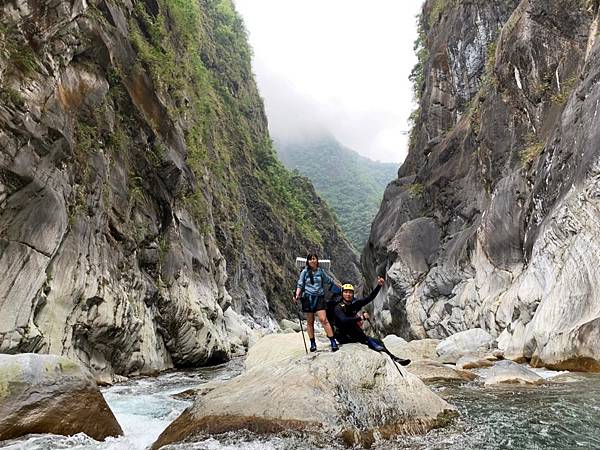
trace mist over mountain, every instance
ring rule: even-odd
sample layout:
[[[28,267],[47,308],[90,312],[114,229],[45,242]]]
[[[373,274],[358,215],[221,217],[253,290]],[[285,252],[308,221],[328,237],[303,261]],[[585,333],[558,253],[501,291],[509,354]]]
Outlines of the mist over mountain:
[[[377,212],[386,184],[397,176],[397,164],[373,161],[344,146],[329,133],[314,131],[303,136],[283,137],[274,137],[275,146],[280,158],[289,169],[296,170],[310,179],[319,193],[328,203],[335,213],[343,231],[357,251],[361,251],[369,235],[371,223]]]

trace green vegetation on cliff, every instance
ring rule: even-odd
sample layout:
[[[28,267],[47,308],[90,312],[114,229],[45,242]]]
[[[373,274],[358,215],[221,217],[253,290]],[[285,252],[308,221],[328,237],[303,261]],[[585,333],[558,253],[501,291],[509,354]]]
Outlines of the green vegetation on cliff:
[[[272,328],[275,320],[291,314],[293,306],[289,300],[297,275],[295,257],[312,250],[331,257],[339,264],[335,273],[342,279],[359,280],[356,258],[329,211],[306,178],[290,172],[277,160],[268,132],[264,108],[251,71],[249,49],[244,28],[231,0],[159,0],[68,2],[41,1],[29,9],[0,3],[0,213],[3,280],[0,284],[0,297],[12,300],[0,303],[0,317],[4,318],[0,347],[9,352],[44,352],[73,355],[109,380],[113,373],[144,375],[171,368],[195,366],[222,361],[248,344],[250,324]]]
[[[297,193],[297,184],[291,174],[278,162],[265,129],[262,106],[252,83],[250,51],[242,21],[235,12],[230,0],[211,0],[202,2],[206,8],[191,0],[160,1],[161,13],[153,17],[140,2],[137,6],[137,21],[132,19],[133,41],[143,66],[152,76],[154,83],[168,104],[172,121],[184,120],[189,164],[199,182],[209,168],[211,193],[217,195],[212,201],[220,221],[236,228],[242,202],[239,188],[243,175],[250,175],[264,184],[263,196],[280,214],[280,219],[298,223],[305,234],[315,242],[323,242],[319,231],[313,227],[304,211],[317,214],[312,204]],[[205,199],[197,194],[193,196],[192,208],[204,207]],[[174,18],[167,25],[165,17]],[[200,214],[199,220],[207,219]],[[234,235],[235,240],[242,237]]]
[[[199,224],[214,223],[216,236],[229,267],[237,267],[248,257],[261,267],[269,289],[282,290],[289,282],[289,274],[282,268],[298,250],[288,248],[313,249],[322,253],[331,253],[332,237],[339,233],[332,214],[324,203],[315,202],[313,189],[307,179],[288,171],[278,159],[268,134],[263,106],[254,81],[251,69],[251,52],[244,27],[230,0],[175,1],[159,0],[154,7],[152,2],[138,3],[130,23],[133,44],[138,53],[138,64],[150,75],[159,95],[166,105],[170,120],[183,128],[187,152],[187,163],[194,173],[196,185],[191,191],[182,193],[181,201],[194,215]],[[159,139],[166,140],[158,123],[154,125]]]
[[[397,176],[397,164],[372,161],[343,146],[331,136],[322,135],[304,140],[288,141],[281,139],[276,142],[277,151],[286,166],[310,178],[319,193],[328,203],[335,213],[342,229],[356,250],[360,252],[368,239],[371,223],[378,210],[386,185]]]

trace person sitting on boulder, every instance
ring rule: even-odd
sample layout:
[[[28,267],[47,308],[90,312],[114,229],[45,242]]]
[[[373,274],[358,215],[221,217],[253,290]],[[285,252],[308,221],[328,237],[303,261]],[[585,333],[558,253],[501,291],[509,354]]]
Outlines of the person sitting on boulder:
[[[360,326],[363,320],[368,320],[370,316],[365,312],[359,314],[360,309],[374,300],[385,281],[383,277],[378,277],[376,287],[367,297],[360,299],[354,298],[354,287],[350,284],[346,284],[342,285],[342,300],[334,307],[333,311],[335,330],[335,336],[339,344],[352,343],[361,343],[376,351],[386,353],[395,361],[402,365],[408,365],[410,360],[397,357],[390,352],[380,340],[367,336]]]

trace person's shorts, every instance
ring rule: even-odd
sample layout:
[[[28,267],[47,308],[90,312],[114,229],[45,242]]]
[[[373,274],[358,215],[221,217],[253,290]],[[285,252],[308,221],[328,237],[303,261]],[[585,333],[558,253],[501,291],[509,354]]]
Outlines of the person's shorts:
[[[326,301],[324,296],[308,295],[304,295],[301,300],[302,304],[302,312],[314,313],[318,311],[326,309]]]

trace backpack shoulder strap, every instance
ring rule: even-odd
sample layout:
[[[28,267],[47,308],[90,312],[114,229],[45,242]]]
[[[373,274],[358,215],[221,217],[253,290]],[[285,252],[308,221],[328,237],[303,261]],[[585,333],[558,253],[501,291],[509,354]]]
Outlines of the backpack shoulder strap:
[[[308,275],[308,270],[306,266],[303,270],[303,283],[305,287]]]

